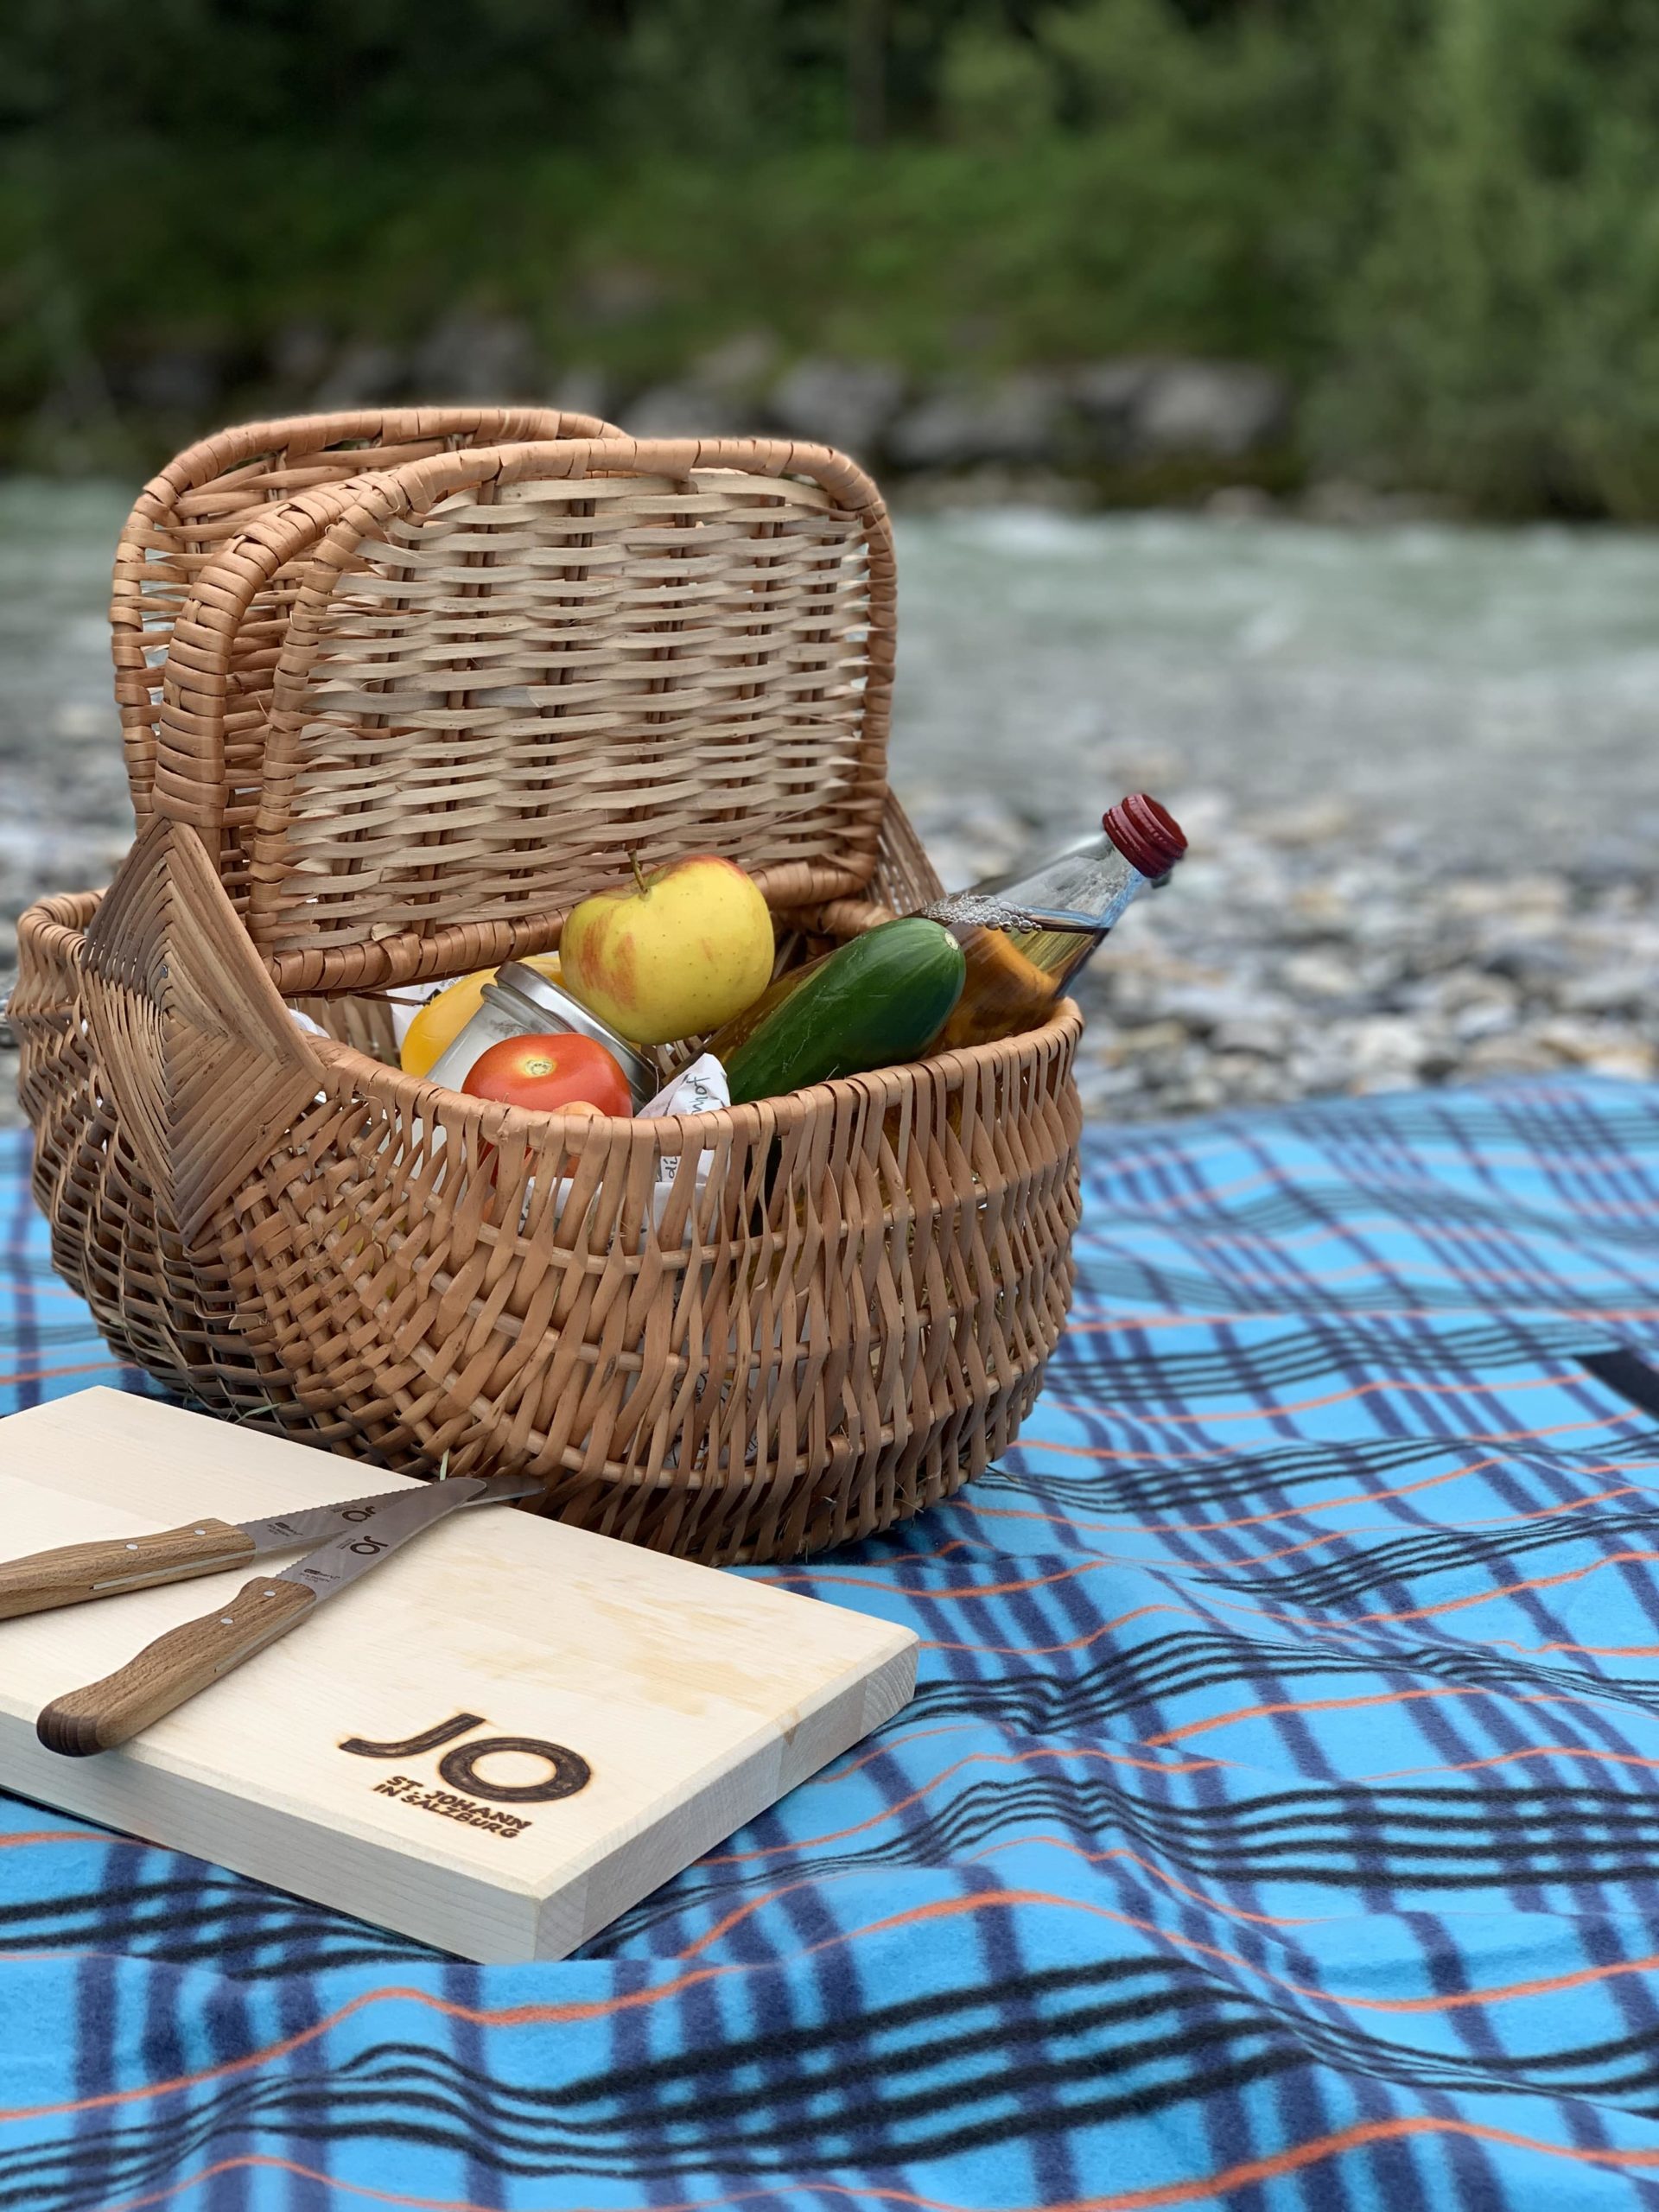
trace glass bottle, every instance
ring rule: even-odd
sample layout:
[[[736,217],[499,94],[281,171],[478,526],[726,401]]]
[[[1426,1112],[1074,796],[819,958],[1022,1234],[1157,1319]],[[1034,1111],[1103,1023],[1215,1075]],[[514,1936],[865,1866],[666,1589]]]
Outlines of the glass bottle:
[[[1152,883],[1165,878],[1186,851],[1185,837],[1164,806],[1145,793],[1130,796],[1106,810],[1099,833],[1020,863],[1012,871],[945,896],[918,911],[949,930],[963,950],[968,970],[961,999],[931,1051],[989,1042],[1040,1026],[1128,905]],[[783,975],[751,1006],[709,1040],[708,1050],[723,1059],[821,963],[817,960]]]
[[[921,911],[946,927],[963,949],[968,973],[961,999],[933,1046],[936,1051],[987,1043],[1040,1026],[1130,903],[1149,886],[1166,876],[1187,849],[1185,836],[1168,811],[1147,794],[1132,795],[1106,810],[1100,833],[1022,863],[1008,872],[935,901]]]

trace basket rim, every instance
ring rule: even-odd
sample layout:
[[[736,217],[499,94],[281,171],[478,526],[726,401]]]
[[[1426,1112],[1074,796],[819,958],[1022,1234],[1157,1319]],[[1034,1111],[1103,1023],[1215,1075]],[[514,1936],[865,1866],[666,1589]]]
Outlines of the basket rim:
[[[491,424],[493,444],[615,438],[627,434],[607,419],[588,412],[530,402],[470,402],[460,401],[365,405],[266,417],[225,426],[191,442],[146,480],[127,518],[130,526],[148,502],[206,486],[230,464],[238,467],[269,452],[302,444],[306,457],[357,440],[391,435],[415,441],[461,435],[469,429]],[[493,435],[494,422],[534,422],[538,427],[532,438],[514,440]],[[378,448],[365,443],[359,450],[371,457]],[[540,425],[563,423],[569,429],[542,429]]]
[[[858,1075],[836,1077],[771,1097],[696,1114],[641,1117],[543,1112],[478,1099],[403,1071],[340,1039],[307,1034],[302,1039],[322,1065],[358,1079],[365,1092],[389,1094],[397,1107],[420,1114],[437,1104],[447,1119],[476,1126],[486,1138],[538,1141],[571,1151],[616,1143],[623,1132],[630,1149],[657,1158],[687,1151],[685,1131],[747,1142],[798,1124],[859,1091],[880,1094],[884,1104],[914,1089],[919,1074],[937,1071],[953,1089],[974,1072],[1037,1056],[1039,1049],[1075,1046],[1084,1020],[1077,1001],[1066,996],[1039,1027],[985,1044],[962,1047]]]

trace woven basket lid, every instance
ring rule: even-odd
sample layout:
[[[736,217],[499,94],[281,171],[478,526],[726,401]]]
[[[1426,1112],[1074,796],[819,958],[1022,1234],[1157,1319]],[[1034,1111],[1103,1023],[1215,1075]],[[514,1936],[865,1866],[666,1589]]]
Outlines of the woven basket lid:
[[[893,566],[887,514],[870,480],[840,454],[781,442],[599,440],[444,454],[300,499],[254,524],[199,576],[168,658],[156,806],[217,840],[223,826],[225,702],[240,626],[274,563],[301,576],[276,661],[248,871],[247,926],[287,988],[342,988],[483,963],[546,939],[568,906],[598,886],[698,850],[738,859],[779,906],[857,895],[870,881],[880,835],[893,643]]]

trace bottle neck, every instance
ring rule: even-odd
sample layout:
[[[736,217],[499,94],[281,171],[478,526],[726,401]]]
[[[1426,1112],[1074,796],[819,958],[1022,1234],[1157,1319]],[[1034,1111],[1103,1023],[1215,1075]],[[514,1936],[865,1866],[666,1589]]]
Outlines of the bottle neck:
[[[949,925],[965,925],[1023,931],[1033,930],[1081,934],[1097,940],[1107,933],[1149,881],[1102,831],[936,901],[923,910],[929,917]]]

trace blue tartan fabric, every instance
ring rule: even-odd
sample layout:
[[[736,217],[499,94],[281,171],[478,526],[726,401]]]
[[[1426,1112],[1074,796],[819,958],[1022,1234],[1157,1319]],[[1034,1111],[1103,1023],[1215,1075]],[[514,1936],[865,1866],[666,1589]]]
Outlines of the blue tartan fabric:
[[[1659,2205],[1659,1402],[1644,1357],[1659,1364],[1659,1090],[1562,1078],[1093,1135],[1072,1325],[1020,1446],[963,1498],[897,1534],[767,1578],[915,1626],[925,1643],[920,1688],[906,1713],[562,1965],[473,1968],[228,1874],[11,1800],[0,1801],[0,2206],[59,2208],[1139,2208],[1217,2203],[1274,2211]],[[4,1320],[7,1404],[113,1377],[18,1192],[13,1150]]]

